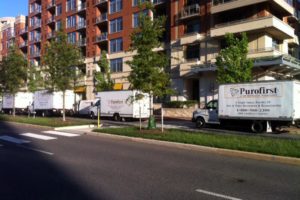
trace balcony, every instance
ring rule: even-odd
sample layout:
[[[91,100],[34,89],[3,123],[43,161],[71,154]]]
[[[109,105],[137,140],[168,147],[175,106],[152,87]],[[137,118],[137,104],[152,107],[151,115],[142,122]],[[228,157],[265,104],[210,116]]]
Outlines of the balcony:
[[[101,16],[96,17],[95,23],[98,24],[103,22],[107,22],[108,21],[107,14],[108,13],[104,13],[100,15]]]
[[[40,14],[42,10],[41,7],[42,6],[37,6],[39,7],[36,7],[29,13],[33,15]]]
[[[179,16],[179,19],[186,19],[197,16],[200,16],[200,5],[198,4],[192,4],[194,5],[187,6],[182,9]]]
[[[76,42],[77,46],[81,47],[86,46],[86,38],[81,38],[83,39],[80,39]]]
[[[250,49],[249,48],[247,57],[250,58],[260,58],[271,57],[283,55],[283,54],[280,50],[279,46],[277,45],[273,45],[273,47],[269,47],[254,49]]]
[[[53,30],[51,33],[50,31],[47,35],[47,38],[48,40],[54,38],[55,36],[55,32]]]
[[[40,37],[35,37],[33,40],[34,44],[35,43],[41,42],[41,37],[39,36]]]
[[[36,51],[37,52],[33,52],[31,55],[31,57],[40,57],[41,56],[40,51]]]
[[[180,76],[184,76],[188,74],[192,69],[193,68],[196,66],[200,65],[201,63],[201,61],[200,60],[195,58],[196,59],[192,59],[186,60],[184,59],[181,64],[180,63],[179,70]]]
[[[202,40],[205,39],[205,35],[201,34],[196,32],[197,33],[191,33],[187,34],[180,38],[180,45],[191,44]]]
[[[99,6],[103,5],[109,1],[107,0],[95,0],[95,4],[93,5],[98,6]]]
[[[28,41],[27,40],[19,44],[19,48],[23,48],[28,46]]]
[[[77,10],[77,12],[85,11],[86,9],[86,3],[81,3],[83,4],[78,5]]]
[[[81,29],[85,29],[86,27],[86,21],[82,21],[78,23],[77,22],[76,28],[77,30]]]
[[[24,33],[28,33],[28,27],[24,27],[26,28],[21,29],[19,33],[21,35],[26,34]]]
[[[95,42],[97,43],[104,42],[108,40],[108,34],[109,33],[105,32],[101,34],[97,36],[96,35]]]
[[[158,5],[162,4],[166,2],[166,0],[153,0],[153,5]]]
[[[223,12],[225,11],[234,9],[247,6],[261,3],[265,2],[269,2],[274,6],[276,7],[276,10],[282,10],[286,12],[287,14],[294,15],[294,9],[289,0],[212,0],[212,4],[211,11],[212,14]]]
[[[34,29],[40,28],[41,26],[41,21],[37,21],[39,22],[34,23],[31,27]]]
[[[12,32],[8,35],[7,34],[7,38],[10,39],[15,38],[15,34],[16,33]]]
[[[268,33],[273,36],[274,36],[274,38],[283,40],[284,39],[289,39],[294,37],[294,29],[290,26],[274,16],[270,15],[271,16],[260,17],[235,21],[232,21],[225,23],[215,25],[211,30],[211,34],[210,32],[211,37],[219,37],[223,36],[227,33],[231,33],[252,32],[264,32]]]
[[[56,4],[55,5],[55,1],[53,1],[47,4],[47,10],[55,8]]]
[[[54,16],[50,16],[52,17],[48,18],[47,23],[48,24],[54,23],[55,21],[55,17]]]

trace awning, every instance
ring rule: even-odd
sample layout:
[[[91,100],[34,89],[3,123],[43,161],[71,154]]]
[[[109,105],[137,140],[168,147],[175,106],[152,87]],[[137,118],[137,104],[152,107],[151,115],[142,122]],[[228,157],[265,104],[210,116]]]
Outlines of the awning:
[[[123,90],[123,84],[121,83],[115,83],[113,87],[114,90]]]
[[[276,73],[279,75],[293,77],[299,75],[300,75],[300,61],[297,59],[293,57],[286,55],[280,55],[282,56],[272,57],[266,57],[258,58],[254,59],[254,69],[257,68],[262,68],[266,70],[266,72],[271,72]],[[181,77],[186,78],[190,78],[197,77],[201,72],[216,71],[217,68],[215,64],[210,63],[208,64],[203,64],[195,66],[192,66],[191,71],[183,76]]]
[[[79,86],[75,88],[74,91],[76,93],[85,93],[86,91],[86,86]]]

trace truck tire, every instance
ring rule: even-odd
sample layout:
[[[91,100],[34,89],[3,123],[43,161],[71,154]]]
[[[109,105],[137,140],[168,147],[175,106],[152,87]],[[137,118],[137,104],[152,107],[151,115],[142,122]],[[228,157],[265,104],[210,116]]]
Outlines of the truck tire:
[[[93,119],[95,119],[95,115],[94,112],[91,112],[90,114],[90,118]]]
[[[205,125],[206,124],[204,119],[202,117],[198,117],[196,120],[196,128],[203,128]]]
[[[121,119],[119,114],[117,113],[116,112],[113,116],[113,120],[116,121],[120,121]]]
[[[262,133],[264,128],[263,125],[262,121],[253,121],[252,125],[251,126],[251,130],[255,133]]]

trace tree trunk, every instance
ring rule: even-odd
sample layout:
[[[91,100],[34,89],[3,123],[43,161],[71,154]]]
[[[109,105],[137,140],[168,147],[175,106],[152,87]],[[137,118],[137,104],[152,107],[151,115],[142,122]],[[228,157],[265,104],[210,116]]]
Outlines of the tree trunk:
[[[63,91],[63,121],[66,121],[65,112],[65,91]]]
[[[153,102],[152,98],[153,100],[153,96],[150,92],[149,98],[149,102],[150,116],[148,122],[148,129],[155,129],[156,127],[156,123],[155,119],[153,115],[153,105],[152,100]]]
[[[14,118],[15,116],[15,94],[13,94],[13,114],[12,112]]]

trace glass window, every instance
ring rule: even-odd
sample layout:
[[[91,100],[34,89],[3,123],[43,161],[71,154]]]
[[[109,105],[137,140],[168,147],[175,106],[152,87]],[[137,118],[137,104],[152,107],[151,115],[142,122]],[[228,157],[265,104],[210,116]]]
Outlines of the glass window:
[[[74,0],[67,0],[66,5],[66,11],[71,11],[76,9],[76,1]]]
[[[60,30],[61,29],[61,25],[62,25],[60,20],[56,22],[56,30]]]
[[[76,32],[70,32],[72,33],[68,33],[68,42],[74,44],[76,43]]]
[[[67,17],[67,28],[73,27],[76,26],[76,16],[75,15]]]
[[[110,3],[110,13],[113,13],[118,12],[122,10],[122,0],[111,0]]]
[[[110,53],[113,53],[118,52],[123,50],[123,42],[122,38],[118,38],[116,39],[112,39],[110,42]]]
[[[139,26],[139,15],[141,14],[148,15],[148,10],[143,10],[142,12],[138,12],[133,14],[133,28],[135,28]]]
[[[116,58],[118,59],[114,59],[110,60],[110,68],[111,72],[122,72],[123,70],[123,59],[121,58]]]
[[[123,29],[122,17],[116,19],[114,19],[110,21],[110,33],[113,33],[122,31]]]
[[[133,0],[133,6],[137,6],[139,1],[139,0]],[[140,2],[143,3],[147,0],[140,0]]]
[[[58,16],[62,14],[62,4],[58,4],[56,7],[56,15]]]

